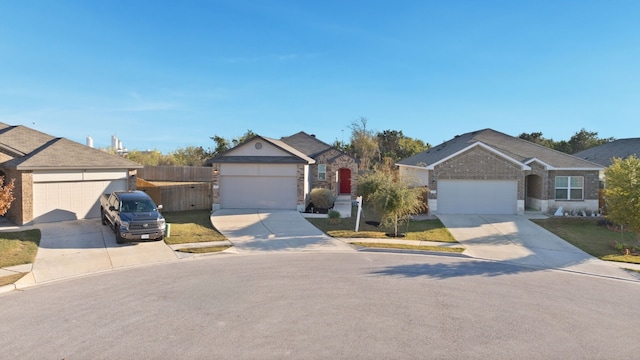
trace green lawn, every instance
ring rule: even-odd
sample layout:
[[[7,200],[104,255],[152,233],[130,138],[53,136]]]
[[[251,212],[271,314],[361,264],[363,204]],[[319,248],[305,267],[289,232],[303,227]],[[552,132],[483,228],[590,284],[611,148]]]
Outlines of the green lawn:
[[[0,232],[0,267],[8,267],[18,265],[33,263],[38,250],[38,246],[41,238],[40,230],[36,229],[14,232]],[[0,277],[0,286],[11,284],[23,277],[26,273],[19,273],[8,276]]]
[[[366,219],[375,221],[380,220],[372,209],[365,209],[363,213],[367,214],[367,219],[361,218],[359,232],[355,232],[356,216],[355,206],[351,218],[341,218],[338,223],[332,224],[329,218],[308,218],[307,220],[332,237],[341,238],[385,238],[394,239],[386,235],[394,231],[390,228],[377,227],[365,223]],[[438,219],[432,219],[428,220],[423,220],[411,221],[407,224],[400,225],[399,232],[406,234],[402,239],[411,240],[416,240],[457,243],[457,242],[450,233]]]
[[[177,244],[218,241],[222,241],[227,239],[215,229],[213,227],[210,220],[210,210],[193,210],[191,211],[174,212],[162,213],[166,220],[170,225],[170,236],[165,238],[165,242],[170,245]]]
[[[640,263],[640,256],[628,255],[622,255],[620,251],[611,246],[612,242],[624,243],[630,246],[640,246],[640,243],[636,237],[635,233],[613,231],[603,226],[598,226],[598,222],[603,218],[579,218],[553,217],[546,219],[537,219],[532,221],[562,238],[568,242],[588,253],[603,260],[633,263]]]
[[[15,232],[0,232],[0,267],[6,267],[33,263],[37,252],[41,236],[40,229],[32,229],[28,230]]]

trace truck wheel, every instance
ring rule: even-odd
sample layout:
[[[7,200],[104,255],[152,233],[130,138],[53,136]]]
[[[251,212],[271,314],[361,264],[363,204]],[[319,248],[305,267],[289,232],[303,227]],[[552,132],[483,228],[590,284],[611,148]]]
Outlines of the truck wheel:
[[[124,243],[124,239],[121,237],[120,232],[120,226],[116,226],[115,231],[115,236],[117,244],[122,244]]]
[[[101,219],[102,225],[107,225],[107,221],[106,216],[104,211],[105,210],[101,208]]]

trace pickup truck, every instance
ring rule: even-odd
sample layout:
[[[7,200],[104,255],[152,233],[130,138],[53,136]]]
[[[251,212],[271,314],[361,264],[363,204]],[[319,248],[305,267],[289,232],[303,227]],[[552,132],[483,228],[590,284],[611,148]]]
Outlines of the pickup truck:
[[[102,195],[101,200],[101,214],[102,224],[110,226],[115,233],[116,241],[119,245],[125,242],[163,240],[165,232],[165,220],[159,211],[163,206],[156,206],[152,199],[143,191],[117,191],[112,193]]]

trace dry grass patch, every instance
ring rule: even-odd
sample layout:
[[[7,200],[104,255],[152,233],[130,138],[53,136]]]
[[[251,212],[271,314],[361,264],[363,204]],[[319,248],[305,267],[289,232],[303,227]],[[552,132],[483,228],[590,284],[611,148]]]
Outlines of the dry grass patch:
[[[421,246],[414,245],[394,243],[378,243],[356,242],[352,242],[352,244],[364,247],[373,248],[380,248],[403,249],[410,250],[433,251],[440,252],[461,253],[465,250],[464,248],[452,247],[437,246],[419,245]]]
[[[0,286],[2,286],[9,285],[14,283],[26,275],[28,273],[15,273],[17,274],[1,277],[0,278]]]
[[[165,242],[170,245],[179,244],[204,242],[215,241],[222,241],[227,239],[213,227],[210,220],[210,212],[207,210],[191,210],[193,211],[174,212],[162,213],[166,220],[170,225],[170,236],[165,238]]]
[[[28,230],[15,232],[0,232],[0,267],[6,267],[33,263],[38,250],[41,234],[39,229]]]
[[[226,245],[222,246],[210,246],[204,247],[186,248],[182,248],[177,250],[177,251],[187,253],[192,253],[196,254],[209,253],[221,252],[231,247],[230,245]]]

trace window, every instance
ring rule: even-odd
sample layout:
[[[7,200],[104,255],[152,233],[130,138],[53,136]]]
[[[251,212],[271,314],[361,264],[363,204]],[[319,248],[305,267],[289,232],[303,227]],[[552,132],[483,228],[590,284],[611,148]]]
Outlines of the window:
[[[319,164],[318,167],[318,180],[326,181],[326,164]]]
[[[583,200],[584,188],[584,178],[581,176],[557,176],[555,179],[555,198],[558,200]]]

